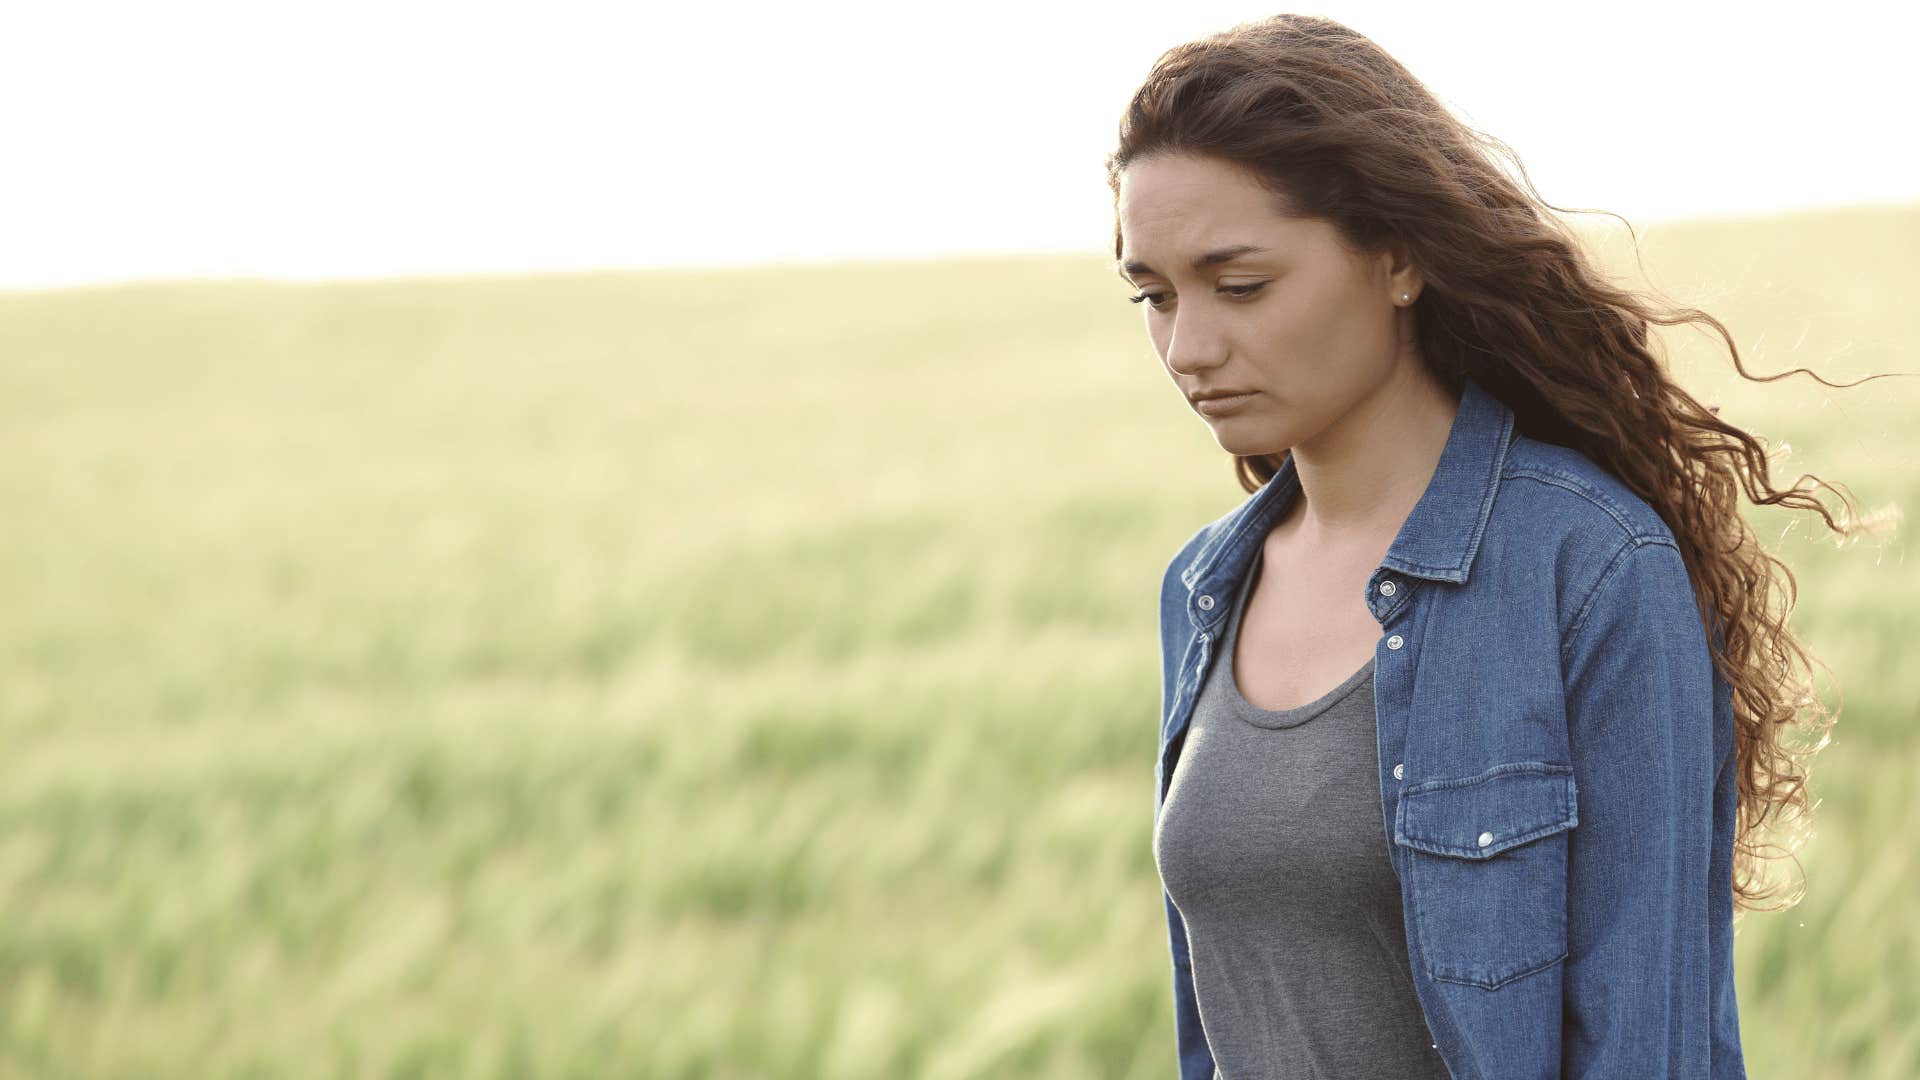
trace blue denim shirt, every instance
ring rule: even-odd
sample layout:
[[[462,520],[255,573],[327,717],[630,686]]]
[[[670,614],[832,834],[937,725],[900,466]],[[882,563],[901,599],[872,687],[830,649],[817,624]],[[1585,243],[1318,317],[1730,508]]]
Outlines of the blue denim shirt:
[[[1669,527],[1642,498],[1579,452],[1516,434],[1510,408],[1469,379],[1434,476],[1365,586],[1365,601],[1383,630],[1374,655],[1381,826],[1401,889],[1411,977],[1437,1052],[1454,1078],[1743,1078],[1732,950],[1732,848],[1736,802],[1731,688],[1714,667],[1687,570]],[[1274,478],[1187,541],[1168,566],[1160,593],[1162,700],[1155,806],[1157,819],[1234,593],[1256,551],[1300,490],[1290,455]],[[1184,921],[1163,889],[1170,934],[1178,1057],[1182,1080],[1211,1080],[1214,1067],[1198,1013]]]

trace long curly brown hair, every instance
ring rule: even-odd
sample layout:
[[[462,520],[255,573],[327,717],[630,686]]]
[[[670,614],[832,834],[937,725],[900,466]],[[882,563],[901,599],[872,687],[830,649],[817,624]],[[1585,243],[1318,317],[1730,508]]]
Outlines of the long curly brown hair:
[[[1297,216],[1328,220],[1357,251],[1381,251],[1395,238],[1403,241],[1425,284],[1416,301],[1418,345],[1426,367],[1456,393],[1468,375],[1511,407],[1522,434],[1577,449],[1624,481],[1662,516],[1678,540],[1707,627],[1715,665],[1734,690],[1739,792],[1734,881],[1736,909],[1791,907],[1801,896],[1764,906],[1783,883],[1763,887],[1765,860],[1792,853],[1811,832],[1806,770],[1837,720],[1813,691],[1812,657],[1787,626],[1798,588],[1789,568],[1761,547],[1738,502],[1812,510],[1842,539],[1878,528],[1862,520],[1850,491],[1805,473],[1784,492],[1771,486],[1765,440],[1729,424],[1677,385],[1656,353],[1648,325],[1706,324],[1721,335],[1741,376],[1763,383],[1803,372],[1836,387],[1803,367],[1769,377],[1750,374],[1723,323],[1699,309],[1658,302],[1605,281],[1576,233],[1551,212],[1509,146],[1461,122],[1413,75],[1366,36],[1328,18],[1287,14],[1241,24],[1163,52],[1127,106],[1106,170],[1118,205],[1121,172],[1149,154],[1182,153],[1221,159],[1248,170]],[[1234,457],[1239,484],[1250,493],[1276,475],[1283,454]],[[1785,846],[1760,843],[1757,830],[1774,815]],[[1839,522],[1814,492],[1836,491],[1846,511]],[[1496,154],[1514,162],[1520,182],[1498,168]],[[1123,255],[1116,213],[1115,266]]]

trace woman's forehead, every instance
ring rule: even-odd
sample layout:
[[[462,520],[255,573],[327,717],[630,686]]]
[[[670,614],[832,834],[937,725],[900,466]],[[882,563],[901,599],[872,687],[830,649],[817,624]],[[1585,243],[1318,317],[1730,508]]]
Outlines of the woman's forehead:
[[[1139,214],[1121,214],[1121,265],[1128,274],[1154,273],[1163,277],[1202,273],[1232,262],[1266,260],[1313,255],[1336,243],[1331,225],[1323,221],[1280,216],[1267,207],[1236,212],[1235,208],[1201,204],[1184,213],[1176,206],[1141,206]]]

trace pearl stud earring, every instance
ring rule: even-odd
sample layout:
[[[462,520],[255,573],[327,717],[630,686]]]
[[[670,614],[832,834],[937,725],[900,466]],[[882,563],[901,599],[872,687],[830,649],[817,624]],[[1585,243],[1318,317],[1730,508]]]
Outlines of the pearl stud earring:
[[[1410,302],[1411,298],[1410,294],[1403,292],[1400,298],[1403,303]]]

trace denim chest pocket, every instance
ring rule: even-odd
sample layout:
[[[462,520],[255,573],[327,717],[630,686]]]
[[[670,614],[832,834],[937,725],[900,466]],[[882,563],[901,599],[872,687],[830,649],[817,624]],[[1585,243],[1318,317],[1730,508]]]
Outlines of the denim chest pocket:
[[[1545,762],[1513,762],[1471,776],[1423,781],[1403,788],[1395,814],[1393,841],[1403,849],[1408,876],[1408,897],[1421,960],[1431,978],[1491,989],[1564,960],[1567,954],[1566,902],[1568,831],[1579,822],[1572,766]]]

